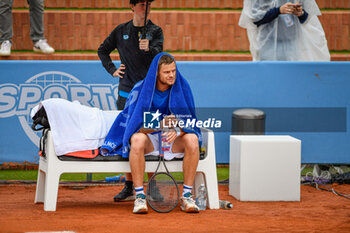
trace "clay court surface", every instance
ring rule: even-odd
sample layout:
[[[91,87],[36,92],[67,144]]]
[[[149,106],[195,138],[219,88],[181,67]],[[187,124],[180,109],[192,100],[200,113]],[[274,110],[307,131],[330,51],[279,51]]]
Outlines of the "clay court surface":
[[[112,198],[123,187],[119,185],[111,186],[90,186],[80,190],[76,190],[69,186],[61,186],[59,190],[57,212],[43,212],[43,204],[34,204],[35,190],[35,185],[1,185],[0,190],[0,232],[26,232],[73,231],[78,233],[133,232],[151,233],[156,232],[176,233],[185,232],[311,232],[350,232],[350,200],[326,191],[321,191],[309,186],[301,186],[301,202],[240,202],[228,195],[228,185],[219,185],[220,199],[231,201],[235,207],[230,210],[207,210],[198,214],[188,214],[181,212],[178,207],[170,213],[160,214],[150,210],[147,215],[132,215],[132,208],[133,202],[113,203]],[[346,194],[350,194],[350,185],[335,186],[337,191]]]

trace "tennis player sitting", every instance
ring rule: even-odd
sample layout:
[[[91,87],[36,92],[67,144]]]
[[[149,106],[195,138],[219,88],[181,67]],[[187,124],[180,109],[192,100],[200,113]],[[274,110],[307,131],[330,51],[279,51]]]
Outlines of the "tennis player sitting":
[[[194,103],[192,93],[189,85],[177,69],[175,61],[171,55],[164,53],[160,53],[153,60],[145,79],[136,84],[128,97],[125,109],[118,116],[110,130],[101,149],[102,155],[120,154],[124,157],[129,157],[130,166],[135,189],[136,197],[134,205],[133,213],[147,213],[148,209],[146,199],[146,195],[143,186],[145,167],[145,155],[160,155],[159,136],[160,128],[165,127],[170,128],[167,134],[167,139],[171,144],[169,151],[164,152],[164,159],[169,160],[176,158],[183,158],[183,172],[184,180],[183,191],[181,199],[181,209],[186,212],[193,213],[198,213],[199,209],[192,197],[192,188],[199,159],[199,148],[201,141],[201,135],[200,130],[196,126],[179,128],[169,122],[174,123],[180,121],[186,122],[196,120]],[[158,127],[148,128],[144,116],[151,113],[152,117],[149,123],[159,122]],[[176,119],[174,122],[174,115]]]

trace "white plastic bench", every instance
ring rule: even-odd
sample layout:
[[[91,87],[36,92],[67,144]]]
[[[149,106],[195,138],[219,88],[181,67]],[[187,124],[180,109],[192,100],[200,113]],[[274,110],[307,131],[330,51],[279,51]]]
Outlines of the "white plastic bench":
[[[64,173],[126,173],[130,172],[129,161],[63,161],[57,158],[55,151],[51,132],[48,131],[46,147],[46,157],[40,157],[37,182],[35,198],[35,203],[44,203],[44,211],[56,211],[56,207],[60,176]],[[202,147],[205,148],[205,158],[199,161],[194,187],[194,195],[200,184],[204,183],[207,189],[207,193],[208,207],[211,209],[219,209],[219,202],[217,176],[216,170],[215,147],[214,133],[210,130],[202,129],[203,144]],[[166,163],[170,172],[182,172],[182,161],[170,161]],[[154,172],[159,161],[147,161],[145,169],[146,172]]]

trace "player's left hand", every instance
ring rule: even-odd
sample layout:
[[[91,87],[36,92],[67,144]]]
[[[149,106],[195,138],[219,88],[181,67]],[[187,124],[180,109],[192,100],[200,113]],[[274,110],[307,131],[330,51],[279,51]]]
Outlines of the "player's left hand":
[[[166,133],[167,135],[167,141],[169,142],[173,142],[177,137],[177,132],[173,129],[172,128]]]
[[[140,50],[143,50],[147,52],[149,51],[149,40],[147,39],[139,39],[139,46]]]

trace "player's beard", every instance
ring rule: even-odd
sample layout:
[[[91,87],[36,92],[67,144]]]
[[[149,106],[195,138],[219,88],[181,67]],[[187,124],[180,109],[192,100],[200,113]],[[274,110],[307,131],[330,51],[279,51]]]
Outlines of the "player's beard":
[[[174,84],[170,84],[160,79],[159,78],[159,82],[163,85],[168,85],[170,87]]]

